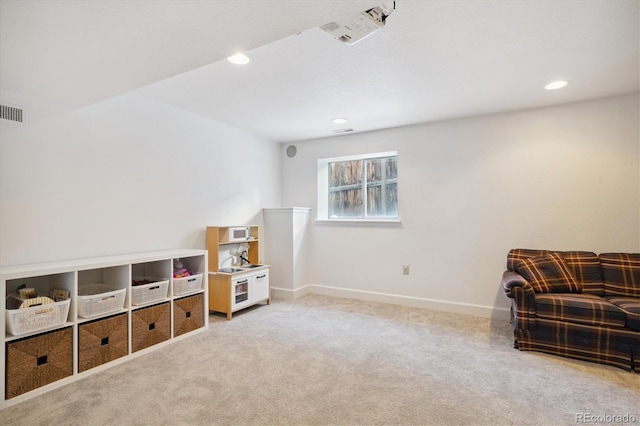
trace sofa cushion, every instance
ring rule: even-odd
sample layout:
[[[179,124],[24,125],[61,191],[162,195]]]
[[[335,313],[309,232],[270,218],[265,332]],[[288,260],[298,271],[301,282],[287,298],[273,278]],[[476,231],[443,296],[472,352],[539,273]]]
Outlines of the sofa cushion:
[[[594,294],[604,296],[604,289],[602,273],[598,256],[595,252],[579,251],[566,251],[564,252],[559,252],[562,256],[566,263],[575,275],[576,279],[582,286],[582,293]]]
[[[640,298],[614,297],[606,297],[607,300],[618,307],[622,310],[625,316],[626,322],[626,326],[631,329],[635,330],[640,331]]]
[[[536,293],[579,293],[581,290],[581,286],[576,280],[574,275],[565,262],[560,254],[554,252],[542,256],[522,259],[515,263],[515,272],[519,273],[531,286]]]
[[[559,321],[565,321],[582,324],[593,325],[604,327],[616,327],[621,328],[625,326],[625,315],[622,309],[610,302],[598,296],[589,294],[573,294],[544,293],[535,295],[536,303],[536,315],[541,318]]]
[[[603,275],[605,296],[612,296],[633,297],[640,298],[640,254],[612,253],[602,253],[599,257]]]
[[[515,271],[516,267],[516,263],[521,260],[546,255],[552,251],[547,250],[525,249],[513,249],[508,252],[507,259],[507,271]]]
[[[604,288],[602,274],[597,253],[585,251],[558,251],[574,274],[577,280],[582,286],[582,293],[586,293],[600,295],[604,295]],[[542,256],[554,252],[547,250],[523,249],[513,249],[509,251],[507,258],[507,270],[511,271],[515,271],[515,265],[518,261],[523,259]]]

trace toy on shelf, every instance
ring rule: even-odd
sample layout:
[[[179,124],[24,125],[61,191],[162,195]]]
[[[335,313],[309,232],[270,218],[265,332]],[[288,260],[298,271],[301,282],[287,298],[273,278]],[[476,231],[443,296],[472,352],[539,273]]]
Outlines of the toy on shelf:
[[[175,259],[174,262],[173,278],[182,278],[190,276],[191,274],[180,260],[181,259]]]

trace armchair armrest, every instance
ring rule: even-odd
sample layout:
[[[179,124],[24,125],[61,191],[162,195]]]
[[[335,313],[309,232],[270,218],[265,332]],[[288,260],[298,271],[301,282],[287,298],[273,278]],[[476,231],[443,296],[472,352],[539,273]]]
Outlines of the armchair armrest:
[[[512,323],[514,329],[529,330],[535,329],[536,321],[535,293],[532,287],[520,274],[511,271],[507,271],[503,273],[501,284],[505,292],[506,296],[512,299]]]

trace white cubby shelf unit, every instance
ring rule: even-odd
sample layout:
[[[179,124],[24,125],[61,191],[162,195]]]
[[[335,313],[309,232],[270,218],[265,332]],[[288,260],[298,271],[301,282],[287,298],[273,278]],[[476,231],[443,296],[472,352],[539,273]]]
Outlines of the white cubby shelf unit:
[[[0,409],[16,404],[171,343],[208,329],[208,259],[206,250],[177,249],[172,250],[4,267],[0,268],[0,283],[5,299],[0,308],[3,318],[0,327],[0,335],[3,339],[1,368],[3,379],[0,385]],[[17,296],[18,287],[24,286],[35,289],[39,296],[48,296],[52,289],[68,291],[69,300],[26,309],[14,309],[21,299]],[[177,259],[192,275],[173,279],[173,269]],[[134,280],[145,280],[149,284],[134,285]]]

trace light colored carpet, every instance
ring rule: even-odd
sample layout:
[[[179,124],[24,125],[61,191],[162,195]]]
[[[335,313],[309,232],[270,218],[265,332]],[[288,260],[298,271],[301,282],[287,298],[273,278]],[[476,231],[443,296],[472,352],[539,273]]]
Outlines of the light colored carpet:
[[[640,424],[640,375],[617,368],[513,349],[510,325],[501,321],[494,324],[489,319],[315,295],[310,295],[294,301],[275,301],[272,305],[255,307],[236,315],[229,322],[220,316],[212,316],[210,330],[1,411],[1,425],[263,425],[370,425],[375,424],[420,425],[545,425],[574,424],[578,413],[597,415],[633,415]]]

